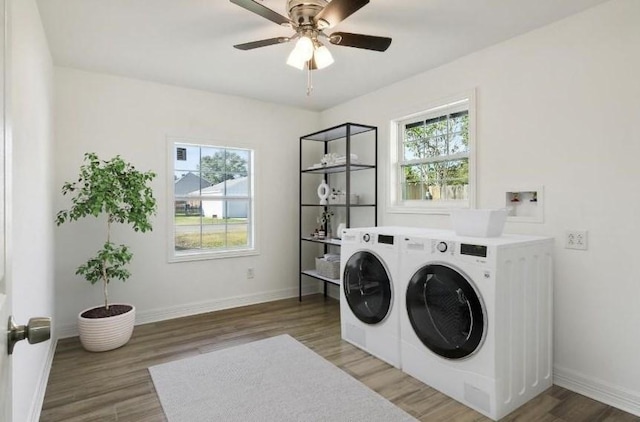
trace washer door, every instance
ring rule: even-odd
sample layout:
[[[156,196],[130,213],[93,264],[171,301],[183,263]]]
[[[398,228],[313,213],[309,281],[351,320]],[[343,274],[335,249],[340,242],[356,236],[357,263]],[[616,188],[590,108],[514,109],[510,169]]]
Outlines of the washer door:
[[[410,322],[415,332],[424,345],[440,356],[450,359],[461,359],[473,354],[480,346],[484,338],[485,326],[485,318],[484,305],[470,281],[463,273],[445,265],[434,264],[423,267],[415,273],[409,282],[406,294],[406,305]]]
[[[361,321],[367,324],[377,324],[385,319],[391,307],[392,297],[391,279],[384,265],[379,258],[370,252],[360,251],[352,255],[346,263],[343,276],[343,289],[348,305],[355,316]]]

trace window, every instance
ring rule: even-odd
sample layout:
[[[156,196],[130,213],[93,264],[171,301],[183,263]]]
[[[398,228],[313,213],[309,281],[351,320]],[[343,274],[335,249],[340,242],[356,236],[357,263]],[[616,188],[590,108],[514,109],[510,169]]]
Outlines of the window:
[[[395,128],[393,159],[394,165],[392,189],[392,211],[403,212],[416,212],[472,206],[474,195],[474,170],[475,166],[472,122],[473,124],[473,111],[470,107],[470,97],[465,97],[408,117],[393,122]]]
[[[170,249],[170,260],[189,260],[241,255],[254,253],[254,231],[253,164],[254,154],[252,150],[226,147],[190,144],[171,141],[171,157],[173,181],[172,186],[172,238]]]

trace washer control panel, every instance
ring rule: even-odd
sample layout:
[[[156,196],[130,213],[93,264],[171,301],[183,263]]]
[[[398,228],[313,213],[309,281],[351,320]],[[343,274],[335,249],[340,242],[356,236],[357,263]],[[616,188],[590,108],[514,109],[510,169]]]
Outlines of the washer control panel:
[[[360,243],[364,247],[368,248],[372,248],[388,250],[394,250],[399,248],[399,244],[396,242],[396,238],[393,234],[378,233],[374,231],[368,232],[363,231],[358,234],[358,239],[357,243]]]

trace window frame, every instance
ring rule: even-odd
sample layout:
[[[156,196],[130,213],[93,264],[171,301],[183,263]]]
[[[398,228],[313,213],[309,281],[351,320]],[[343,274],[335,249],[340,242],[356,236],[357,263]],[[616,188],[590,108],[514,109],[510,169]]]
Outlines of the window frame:
[[[411,113],[390,121],[390,157],[389,166],[387,211],[391,213],[442,214],[450,214],[454,208],[474,208],[476,196],[476,168],[477,164],[476,149],[476,122],[475,89],[457,95],[444,98],[421,106],[422,111]],[[411,163],[403,161],[403,146],[404,126],[418,121],[432,119],[457,112],[467,110],[469,118],[468,131],[468,159],[469,163],[468,186],[468,200],[435,201],[421,200],[402,200],[402,183],[403,178],[402,164]],[[456,155],[451,155],[451,158],[461,158]]]
[[[226,146],[221,142],[197,139],[190,139],[179,137],[167,137],[167,144],[167,216],[167,258],[169,263],[185,262],[258,255],[257,219],[256,188],[256,161],[257,151],[253,148],[242,146]],[[252,244],[245,248],[196,251],[178,255],[175,250],[175,179],[174,154],[176,146],[181,146],[230,150],[238,150],[247,151],[251,156],[248,168],[249,185],[248,189],[249,213],[250,217],[247,222],[247,231],[252,240]],[[224,196],[222,200],[228,198]]]

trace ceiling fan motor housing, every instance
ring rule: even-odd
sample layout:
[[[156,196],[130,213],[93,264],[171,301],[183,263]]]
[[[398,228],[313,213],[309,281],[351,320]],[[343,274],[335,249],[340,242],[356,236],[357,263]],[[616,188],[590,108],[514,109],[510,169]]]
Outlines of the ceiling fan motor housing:
[[[314,17],[328,4],[328,0],[287,0],[287,9],[289,12],[289,17],[294,24],[298,26],[304,26],[308,25],[315,26]]]

